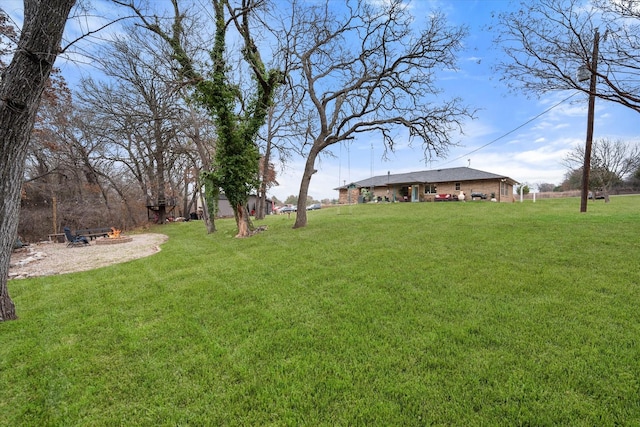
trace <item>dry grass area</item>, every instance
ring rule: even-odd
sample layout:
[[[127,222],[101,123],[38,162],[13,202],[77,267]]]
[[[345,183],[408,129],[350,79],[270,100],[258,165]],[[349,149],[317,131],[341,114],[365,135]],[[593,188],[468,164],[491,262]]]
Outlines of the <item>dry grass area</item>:
[[[69,247],[64,243],[58,243],[44,242],[31,245],[16,251],[12,254],[9,272],[9,278],[14,279],[61,274],[89,270],[144,257],[154,254],[160,250],[160,245],[168,239],[167,235],[154,233],[131,235],[132,241],[120,244],[100,245],[96,244],[97,240],[91,241],[89,245],[78,247]]]

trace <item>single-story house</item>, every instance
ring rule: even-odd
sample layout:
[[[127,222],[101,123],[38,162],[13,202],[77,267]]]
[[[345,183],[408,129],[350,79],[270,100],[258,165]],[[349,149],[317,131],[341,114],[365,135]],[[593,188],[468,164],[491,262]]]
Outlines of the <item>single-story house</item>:
[[[362,202],[365,194],[375,200],[402,201],[420,202],[425,201],[434,201],[437,194],[447,194],[458,195],[463,191],[468,201],[472,193],[483,194],[487,195],[487,200],[494,199],[499,202],[514,202],[513,186],[520,183],[507,176],[500,175],[466,167],[457,167],[444,169],[428,170],[408,173],[379,175],[336,188],[339,192],[339,203],[344,204]]]

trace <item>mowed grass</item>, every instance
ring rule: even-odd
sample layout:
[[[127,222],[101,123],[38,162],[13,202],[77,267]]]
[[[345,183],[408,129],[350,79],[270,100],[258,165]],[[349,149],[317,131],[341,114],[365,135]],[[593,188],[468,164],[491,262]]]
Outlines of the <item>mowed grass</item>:
[[[21,319],[0,324],[0,426],[223,425],[290,426],[535,425],[605,426],[640,425],[640,196],[620,196],[608,204],[591,202],[587,214],[580,214],[578,198],[507,204],[485,202],[360,205],[309,212],[309,227],[293,231],[293,217],[273,216],[264,221],[269,230],[249,239],[234,239],[235,222],[218,220],[219,233],[208,236],[200,222],[179,223],[152,229],[171,236],[161,252],[151,257],[89,272],[9,282],[9,288]]]

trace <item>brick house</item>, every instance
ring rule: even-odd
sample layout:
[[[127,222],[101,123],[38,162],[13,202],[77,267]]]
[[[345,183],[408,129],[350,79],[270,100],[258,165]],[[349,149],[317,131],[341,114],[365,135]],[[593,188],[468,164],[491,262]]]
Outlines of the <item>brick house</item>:
[[[372,177],[336,188],[339,192],[339,203],[344,204],[361,202],[368,198],[373,192],[373,199],[393,201],[410,201],[415,202],[434,201],[436,194],[447,194],[458,195],[464,191],[467,200],[471,199],[471,193],[482,193],[487,195],[487,201],[494,197],[497,202],[514,202],[513,186],[519,183],[512,178],[466,167],[444,169],[430,170],[397,174],[389,174]]]

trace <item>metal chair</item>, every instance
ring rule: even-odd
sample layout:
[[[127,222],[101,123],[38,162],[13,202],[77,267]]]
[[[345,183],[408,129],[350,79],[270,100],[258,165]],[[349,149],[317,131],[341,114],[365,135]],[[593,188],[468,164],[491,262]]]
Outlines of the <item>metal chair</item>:
[[[86,237],[82,236],[74,236],[71,232],[71,231],[68,227],[64,227],[64,230],[65,236],[67,240],[67,246],[70,247],[81,246],[88,245],[89,243],[88,239]]]

